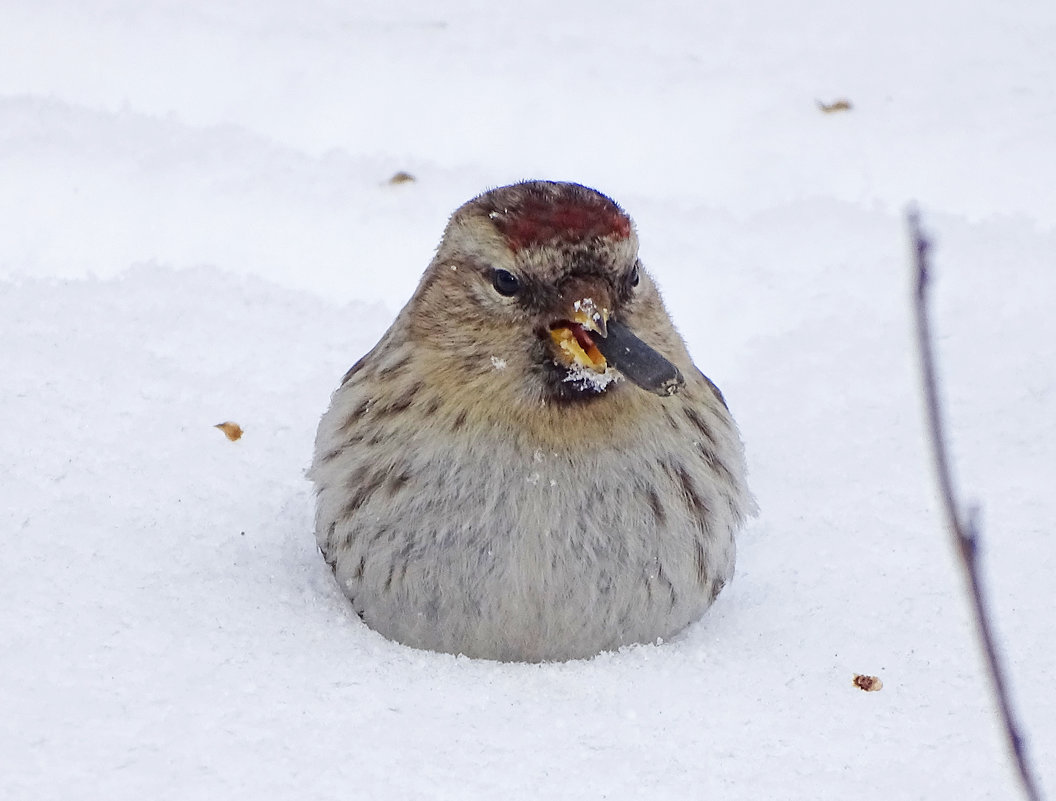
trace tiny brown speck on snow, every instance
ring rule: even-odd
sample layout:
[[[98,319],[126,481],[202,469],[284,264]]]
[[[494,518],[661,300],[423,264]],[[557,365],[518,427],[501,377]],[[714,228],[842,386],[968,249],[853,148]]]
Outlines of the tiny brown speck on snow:
[[[416,178],[411,174],[405,171],[398,171],[389,179],[388,183],[391,185],[398,185],[416,181]]]
[[[214,425],[214,427],[220,429],[230,441],[237,441],[243,436],[243,429],[236,423],[229,421]]]
[[[831,113],[847,111],[851,110],[853,107],[850,101],[846,99],[840,99],[828,104],[821,101],[816,101],[819,109],[824,113]]]
[[[879,677],[875,676],[860,674],[855,674],[853,681],[854,685],[860,689],[867,692],[875,692],[881,690],[883,686],[883,682]]]

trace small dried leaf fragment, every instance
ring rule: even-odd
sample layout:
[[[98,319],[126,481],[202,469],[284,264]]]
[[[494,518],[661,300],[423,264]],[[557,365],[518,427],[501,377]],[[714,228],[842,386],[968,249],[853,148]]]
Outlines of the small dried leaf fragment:
[[[824,113],[833,113],[837,112],[850,111],[853,107],[850,101],[846,99],[839,99],[831,103],[827,104],[821,101],[816,101],[819,109]]]
[[[236,423],[229,421],[214,425],[214,427],[220,429],[230,441],[237,441],[243,436],[243,429]]]
[[[854,685],[860,689],[867,692],[875,692],[881,690],[883,686],[883,682],[879,677],[875,676],[860,674],[855,674],[853,681]]]
[[[398,185],[408,183],[415,182],[416,178],[411,174],[405,171],[398,171],[389,179],[388,183],[391,185]]]

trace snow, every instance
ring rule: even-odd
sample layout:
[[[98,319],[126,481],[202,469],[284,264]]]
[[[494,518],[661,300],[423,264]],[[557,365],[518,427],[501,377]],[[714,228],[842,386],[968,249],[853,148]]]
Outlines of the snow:
[[[1034,0],[970,7],[947,0],[791,5],[774,0],[657,6],[545,1],[523,9],[463,0],[446,5],[172,1],[38,2],[0,6],[0,510],[6,535],[0,587],[0,798],[725,798],[1011,798],[1015,789],[927,461],[911,331],[906,205],[916,201],[935,240],[935,323],[957,480],[982,509],[984,573],[1030,754],[1049,793],[1056,791],[1053,608],[1056,447],[1056,158],[1056,4]],[[527,177],[578,180],[613,196],[635,219],[644,257],[698,363],[722,389],[742,428],[761,514],[740,537],[738,575],[704,619],[673,641],[564,665],[499,664],[412,651],[367,630],[350,610],[314,547],[308,465],[316,422],[344,371],[376,341],[416,285],[451,210],[483,189]],[[879,676],[883,690],[866,694],[852,684],[856,673]],[[236,443],[212,426],[225,420],[245,429]],[[844,97],[852,109],[824,114],[818,106]]]
[[[596,325],[600,325],[604,318],[602,311],[599,310],[593,298],[587,297],[573,302],[573,308],[575,312],[580,313],[588,320],[592,321]]]
[[[621,379],[623,375],[610,367],[601,372],[578,363],[571,365],[562,381],[570,383],[580,389],[590,389],[596,392],[602,392],[611,384]]]

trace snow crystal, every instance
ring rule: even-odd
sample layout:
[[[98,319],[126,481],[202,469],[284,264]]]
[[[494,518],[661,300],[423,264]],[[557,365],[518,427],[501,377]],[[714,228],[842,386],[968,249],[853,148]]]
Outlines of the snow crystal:
[[[502,370],[506,369],[507,365],[507,360],[497,357],[493,355],[490,358],[492,364],[496,370]]]
[[[579,364],[575,364],[570,367],[563,381],[572,384],[580,389],[592,389],[596,392],[602,392],[611,384],[621,379],[622,375],[616,370],[608,366],[604,372],[599,372]]]
[[[578,312],[582,312],[590,319],[597,323],[603,320],[603,314],[598,308],[595,301],[590,296],[582,299],[574,301],[573,306],[574,311]]]

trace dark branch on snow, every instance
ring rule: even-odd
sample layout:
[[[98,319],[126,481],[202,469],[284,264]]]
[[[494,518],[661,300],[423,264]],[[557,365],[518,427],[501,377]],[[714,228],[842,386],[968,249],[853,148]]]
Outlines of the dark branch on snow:
[[[1009,748],[1017,767],[1024,794],[1029,801],[1040,801],[1041,795],[1028,760],[1024,743],[1013,714],[1003,667],[994,643],[987,599],[982,586],[978,563],[979,531],[974,507],[966,516],[961,512],[955,497],[939,400],[927,303],[928,283],[930,278],[929,241],[922,232],[918,213],[912,209],[907,216],[915,259],[915,305],[918,342],[927,415],[937,477],[949,527],[968,582],[978,635],[985,654],[995,696],[1003,722]]]

